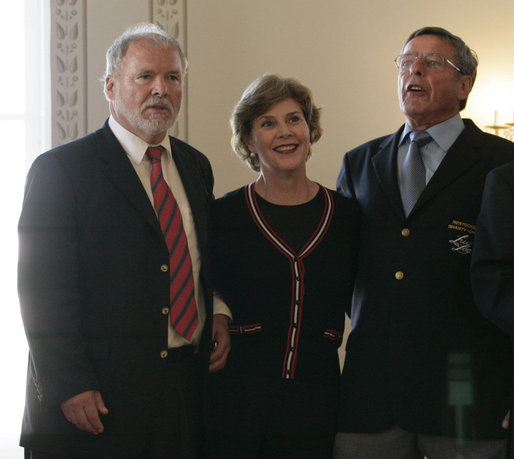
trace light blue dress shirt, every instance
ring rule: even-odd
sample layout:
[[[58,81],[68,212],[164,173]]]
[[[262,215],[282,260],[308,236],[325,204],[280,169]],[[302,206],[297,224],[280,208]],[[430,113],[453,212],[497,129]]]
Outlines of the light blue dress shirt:
[[[450,148],[461,133],[465,127],[459,113],[453,117],[443,122],[429,128],[425,131],[430,134],[433,140],[421,148],[420,151],[426,170],[426,183],[428,183],[439,166]],[[407,122],[400,138],[397,157],[398,179],[401,173],[401,168],[407,154],[409,143],[408,138],[413,129]]]

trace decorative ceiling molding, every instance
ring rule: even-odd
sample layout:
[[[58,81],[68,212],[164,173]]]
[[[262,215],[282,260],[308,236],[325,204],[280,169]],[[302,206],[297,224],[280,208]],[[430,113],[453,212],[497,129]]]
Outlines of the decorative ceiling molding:
[[[88,103],[87,94],[87,45],[86,0],[51,0],[51,74],[52,110],[52,145],[57,146],[87,134]],[[187,55],[186,10],[186,0],[148,0],[150,17],[140,20],[149,20],[159,25],[179,41],[185,54]],[[181,112],[174,126],[171,130],[171,134],[187,141],[187,88],[186,83],[184,87]],[[140,0],[130,0],[135,2]]]

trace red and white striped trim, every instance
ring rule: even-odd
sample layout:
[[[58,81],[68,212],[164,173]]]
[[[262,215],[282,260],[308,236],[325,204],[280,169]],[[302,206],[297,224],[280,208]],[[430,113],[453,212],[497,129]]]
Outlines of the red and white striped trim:
[[[323,336],[331,340],[338,341],[342,341],[343,336],[343,332],[329,329],[325,329],[323,333]]]
[[[245,188],[245,196],[248,208],[253,219],[260,230],[278,250],[284,254],[290,261],[292,282],[292,296],[290,308],[290,319],[287,344],[283,362],[282,378],[289,379],[294,379],[298,353],[298,346],[301,329],[304,291],[304,266],[303,259],[309,255],[323,239],[330,225],[334,210],[334,200],[328,190],[320,186],[324,195],[324,210],[318,226],[299,254],[293,250],[277,235],[265,219],[259,207],[255,193],[255,183],[250,183]]]
[[[229,334],[235,335],[242,334],[250,335],[251,334],[255,334],[262,331],[262,324],[258,323],[254,324],[242,325],[230,325],[229,328]]]

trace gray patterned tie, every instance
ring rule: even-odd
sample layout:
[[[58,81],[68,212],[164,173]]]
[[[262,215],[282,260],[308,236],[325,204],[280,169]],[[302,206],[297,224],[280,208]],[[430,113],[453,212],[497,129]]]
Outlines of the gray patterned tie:
[[[430,142],[432,138],[426,131],[415,131],[410,134],[410,145],[405,159],[401,169],[400,188],[405,215],[408,216],[418,199],[426,184],[426,177],[425,167],[419,149]]]

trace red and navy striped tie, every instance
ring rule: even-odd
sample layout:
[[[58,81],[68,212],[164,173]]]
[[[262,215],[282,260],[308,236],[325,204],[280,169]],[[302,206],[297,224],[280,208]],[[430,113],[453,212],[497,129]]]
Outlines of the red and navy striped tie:
[[[152,168],[150,180],[154,199],[154,205],[158,215],[161,227],[169,253],[170,291],[170,318],[171,324],[179,334],[190,341],[198,325],[198,314],[194,291],[194,280],[192,270],[192,264],[182,220],[181,212],[175,199],[162,174],[161,153],[166,150],[162,147],[149,147],[147,152],[152,164]]]

